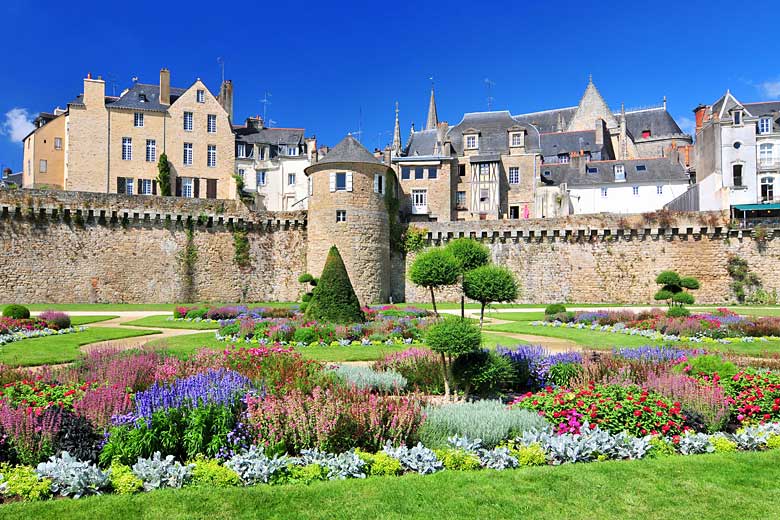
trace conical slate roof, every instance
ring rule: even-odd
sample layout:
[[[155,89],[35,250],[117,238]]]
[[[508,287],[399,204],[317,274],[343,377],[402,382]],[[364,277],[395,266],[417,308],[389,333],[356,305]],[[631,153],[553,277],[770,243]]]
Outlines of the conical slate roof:
[[[317,164],[332,163],[360,163],[383,164],[376,157],[351,135],[348,135],[329,151]]]

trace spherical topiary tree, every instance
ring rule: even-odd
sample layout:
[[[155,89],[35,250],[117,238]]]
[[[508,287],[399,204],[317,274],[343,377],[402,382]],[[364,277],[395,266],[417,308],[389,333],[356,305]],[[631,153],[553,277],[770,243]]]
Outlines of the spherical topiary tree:
[[[305,314],[306,318],[312,320],[322,320],[342,324],[360,322],[364,321],[365,317],[348,275],[346,268],[336,246],[332,246],[329,251],[324,266],[322,274],[313,290],[313,294],[306,307]]]
[[[3,309],[3,316],[15,319],[26,319],[30,318],[30,312],[28,308],[22,305],[16,304],[12,304],[7,306]]]
[[[442,248],[432,248],[418,254],[411,266],[409,272],[410,279],[415,284],[429,289],[431,294],[432,302],[434,313],[438,316],[435,298],[434,290],[438,288],[456,283],[460,272],[460,267],[458,262],[450,252]]]
[[[310,273],[303,273],[298,277],[298,282],[303,284],[307,284],[311,286],[312,290],[305,292],[301,298],[300,311],[305,312],[309,302],[313,296],[313,288],[317,286],[318,279],[313,277]]]
[[[490,252],[488,248],[479,242],[471,238],[458,238],[448,243],[445,249],[451,253],[458,262],[462,280],[466,273],[478,267],[486,265],[490,262]],[[465,319],[465,291],[463,291],[461,298],[461,318]]]
[[[440,354],[442,371],[444,377],[445,393],[446,398],[449,398],[452,384],[452,365],[453,359],[461,355],[477,351],[481,345],[481,331],[470,321],[453,318],[447,318],[430,326],[425,334],[425,343],[434,351]]]
[[[503,267],[491,265],[486,265],[467,272],[464,277],[464,292],[467,297],[481,303],[480,320],[480,329],[483,323],[485,306],[490,303],[510,301],[517,298],[518,290],[517,284],[513,275],[509,270]]]
[[[656,278],[656,283],[662,287],[654,296],[655,301],[666,301],[669,308],[669,313],[677,315],[685,315],[687,312],[680,310],[686,305],[692,305],[695,301],[695,297],[687,290],[696,290],[700,288],[700,283],[695,277],[682,277],[675,271],[662,271]]]

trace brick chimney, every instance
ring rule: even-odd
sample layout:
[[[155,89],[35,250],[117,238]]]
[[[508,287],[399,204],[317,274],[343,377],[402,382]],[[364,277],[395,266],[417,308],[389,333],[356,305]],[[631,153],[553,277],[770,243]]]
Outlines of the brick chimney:
[[[231,123],[233,120],[233,89],[232,80],[224,80],[220,88],[220,92],[218,98],[220,105],[225,109],[229,116]]]
[[[91,73],[88,73],[87,78],[84,79],[84,87],[83,100],[87,109],[99,107],[105,107],[105,82],[100,77],[97,79],[93,79]]]
[[[163,68],[160,70],[159,89],[159,100],[160,104],[165,105],[170,105],[170,73],[167,68]]]
[[[695,132],[698,133],[701,129],[703,125],[704,119],[706,113],[707,105],[699,104],[693,111],[695,115]]]

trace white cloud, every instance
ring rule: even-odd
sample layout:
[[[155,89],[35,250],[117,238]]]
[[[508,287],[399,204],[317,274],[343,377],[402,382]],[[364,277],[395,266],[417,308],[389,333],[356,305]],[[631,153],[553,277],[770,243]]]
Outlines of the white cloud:
[[[687,117],[677,117],[677,122],[683,132],[690,135],[693,135],[695,131],[695,120]]]
[[[767,97],[772,98],[780,98],[780,81],[766,81],[759,84],[758,85],[759,90]]]
[[[32,118],[27,109],[18,107],[12,109],[5,114],[5,120],[0,127],[0,133],[8,135],[11,140],[15,142],[21,142],[23,138],[33,130],[34,126],[32,122]]]

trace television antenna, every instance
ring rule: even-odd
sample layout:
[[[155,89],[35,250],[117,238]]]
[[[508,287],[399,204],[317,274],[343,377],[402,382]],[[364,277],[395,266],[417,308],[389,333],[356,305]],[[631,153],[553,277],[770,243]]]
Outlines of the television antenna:
[[[495,82],[494,82],[488,78],[485,78],[484,81],[487,93],[487,105],[488,111],[492,111],[491,110],[494,99],[491,94],[492,92],[492,88],[495,86]]]
[[[259,101],[264,105],[263,115],[263,119],[265,122],[267,115],[267,105],[272,104],[272,103],[269,98],[273,95],[269,92],[267,90],[264,94],[264,98]]]
[[[224,73],[225,68],[224,59],[221,57],[217,57],[217,62],[220,67],[221,71],[221,84],[223,84],[225,80],[225,71]]]

